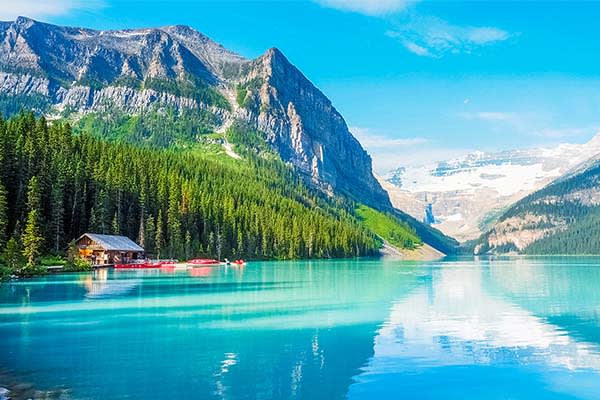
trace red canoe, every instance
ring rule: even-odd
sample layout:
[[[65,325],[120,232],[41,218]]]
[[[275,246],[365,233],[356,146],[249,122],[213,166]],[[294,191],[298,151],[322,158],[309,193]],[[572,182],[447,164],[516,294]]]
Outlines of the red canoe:
[[[187,261],[187,264],[191,266],[212,266],[221,265],[221,262],[217,260],[213,259],[195,259]]]
[[[162,260],[154,261],[148,261],[141,260],[129,263],[115,264],[114,269],[145,269],[160,268],[173,265],[175,264],[175,261],[160,261]]]

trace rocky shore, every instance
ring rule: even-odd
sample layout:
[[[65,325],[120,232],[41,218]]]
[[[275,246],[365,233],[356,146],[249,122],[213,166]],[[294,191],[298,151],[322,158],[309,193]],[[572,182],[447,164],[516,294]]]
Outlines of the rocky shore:
[[[72,398],[69,390],[65,388],[43,389],[36,388],[33,384],[25,382],[16,377],[16,374],[7,369],[0,369],[0,400],[71,400]]]

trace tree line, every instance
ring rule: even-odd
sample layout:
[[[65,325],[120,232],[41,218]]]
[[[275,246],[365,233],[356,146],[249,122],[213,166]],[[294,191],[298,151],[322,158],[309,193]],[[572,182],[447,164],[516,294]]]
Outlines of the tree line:
[[[352,216],[353,205],[340,198],[330,199],[306,187],[287,165],[273,158],[263,157],[249,150],[243,152],[245,160],[221,159],[192,150],[150,148],[99,139],[85,133],[74,135],[69,124],[60,120],[51,123],[31,113],[21,113],[7,120],[0,119],[0,249],[17,246],[32,266],[39,256],[47,253],[64,254],[70,242],[85,232],[125,235],[137,241],[153,256],[185,259],[198,256],[262,259],[282,259],[359,256],[372,254],[378,247],[377,240]]]

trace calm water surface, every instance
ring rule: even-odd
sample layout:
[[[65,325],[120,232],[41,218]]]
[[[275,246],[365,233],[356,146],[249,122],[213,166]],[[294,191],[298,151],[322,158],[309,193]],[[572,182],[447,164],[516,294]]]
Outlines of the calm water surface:
[[[177,271],[98,271],[92,274],[58,275],[0,286],[0,367],[8,367],[18,379],[44,389],[66,388],[75,399],[415,399],[600,399],[600,258],[527,258],[493,260],[463,260],[429,263],[406,263],[390,261],[340,261],[251,263],[244,268],[224,267]]]

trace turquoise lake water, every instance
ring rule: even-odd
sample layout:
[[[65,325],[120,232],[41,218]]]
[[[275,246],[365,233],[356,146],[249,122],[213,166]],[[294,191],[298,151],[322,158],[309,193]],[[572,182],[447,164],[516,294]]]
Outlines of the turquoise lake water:
[[[92,274],[64,274],[0,285],[0,365],[21,381],[42,389],[65,388],[73,399],[528,399],[600,399],[600,258],[524,258],[520,259],[467,260],[421,263],[370,260],[250,263],[245,267],[211,267],[189,271],[124,271],[100,270]]]

